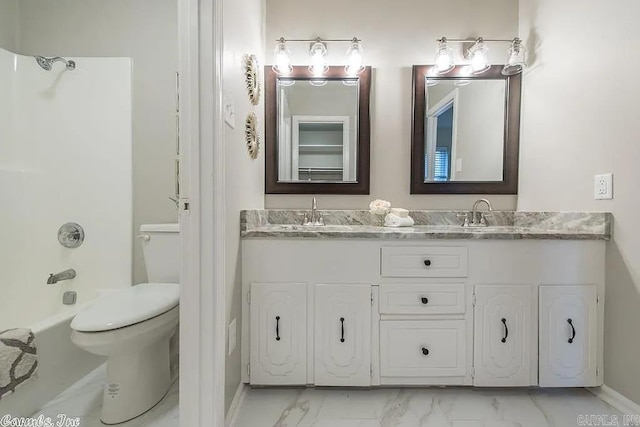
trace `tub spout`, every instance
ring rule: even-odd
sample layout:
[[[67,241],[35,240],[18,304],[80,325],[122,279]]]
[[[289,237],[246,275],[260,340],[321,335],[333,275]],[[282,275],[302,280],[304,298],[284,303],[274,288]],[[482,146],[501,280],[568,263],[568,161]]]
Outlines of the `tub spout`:
[[[62,272],[55,274],[50,274],[49,278],[47,280],[47,284],[55,284],[59,281],[67,280],[72,279],[76,277],[76,271],[73,269],[69,269]]]

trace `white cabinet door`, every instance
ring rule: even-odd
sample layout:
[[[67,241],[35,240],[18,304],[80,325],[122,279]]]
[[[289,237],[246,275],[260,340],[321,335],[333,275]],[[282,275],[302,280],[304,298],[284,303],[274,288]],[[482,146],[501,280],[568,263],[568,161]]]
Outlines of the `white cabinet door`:
[[[539,386],[544,387],[564,387],[569,386],[580,387],[601,385],[596,375],[597,360],[597,291],[595,286],[540,286],[540,327]]]
[[[328,285],[320,284],[315,286],[315,361],[314,384],[324,386],[370,386],[371,380],[371,285]]]
[[[306,284],[252,283],[251,288],[250,315],[251,320],[250,335],[250,383],[258,385],[301,385],[306,384],[307,371],[306,361],[307,329],[307,288]]]
[[[531,384],[532,330],[532,286],[484,285],[475,286],[476,303],[475,308],[474,362],[475,371],[474,386],[527,386]]]

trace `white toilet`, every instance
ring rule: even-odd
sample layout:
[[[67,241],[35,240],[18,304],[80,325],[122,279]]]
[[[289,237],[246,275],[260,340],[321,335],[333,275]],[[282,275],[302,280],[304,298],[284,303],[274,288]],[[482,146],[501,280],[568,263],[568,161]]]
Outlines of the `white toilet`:
[[[76,315],[71,324],[72,332],[71,339],[78,346],[91,353],[107,357],[107,380],[104,391],[101,421],[106,424],[118,424],[139,416],[151,408],[163,398],[171,386],[169,351],[169,342],[177,328],[179,317],[179,224],[159,224],[155,225],[143,225],[140,229],[145,261],[149,282],[114,292],[100,298]]]

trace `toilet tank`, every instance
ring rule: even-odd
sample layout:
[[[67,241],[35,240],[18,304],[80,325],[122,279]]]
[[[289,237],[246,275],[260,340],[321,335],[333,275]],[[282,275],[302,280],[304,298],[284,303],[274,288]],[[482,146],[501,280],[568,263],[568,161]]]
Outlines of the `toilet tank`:
[[[180,253],[179,224],[175,223],[170,224],[149,224],[141,225],[140,230],[140,239],[142,243],[145,264],[149,283],[179,283]]]

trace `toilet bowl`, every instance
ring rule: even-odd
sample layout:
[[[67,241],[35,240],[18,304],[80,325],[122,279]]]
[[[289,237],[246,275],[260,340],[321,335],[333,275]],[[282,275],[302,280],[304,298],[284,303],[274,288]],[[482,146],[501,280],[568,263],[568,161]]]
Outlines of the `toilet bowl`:
[[[179,261],[178,251],[177,224],[167,225],[141,226],[142,238],[148,275],[155,282],[142,284],[112,292],[98,299],[77,314],[71,323],[71,339],[74,344],[90,353],[107,357],[107,379],[104,387],[101,419],[104,424],[117,424],[128,421],[146,412],[158,403],[166,394],[171,386],[169,341],[177,329],[179,318],[179,297],[180,287],[177,281]],[[175,283],[168,283],[173,278]]]

